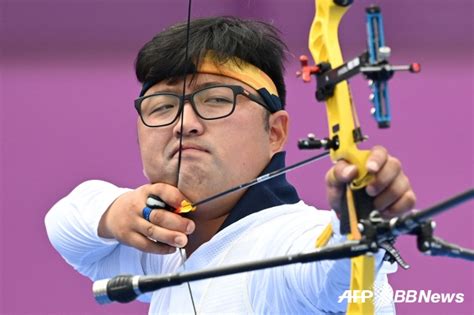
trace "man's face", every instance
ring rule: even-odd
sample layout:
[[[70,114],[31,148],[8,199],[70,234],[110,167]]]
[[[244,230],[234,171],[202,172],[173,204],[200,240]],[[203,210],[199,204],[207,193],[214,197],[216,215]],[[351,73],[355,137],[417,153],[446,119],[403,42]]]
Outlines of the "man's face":
[[[235,111],[230,116],[215,120],[205,120],[197,116],[189,102],[185,103],[182,131],[180,119],[168,126],[153,128],[147,127],[138,119],[138,134],[144,173],[152,183],[167,183],[178,187],[182,193],[194,202],[251,180],[258,176],[270,160],[274,153],[280,151],[286,139],[287,130],[287,114],[283,111],[273,114],[269,119],[270,129],[265,129],[265,108],[242,95],[237,95]],[[198,74],[186,88],[186,95],[212,83],[216,85],[220,84],[239,85],[254,95],[259,95],[255,90],[239,81],[223,76],[207,74]],[[172,84],[161,82],[151,87],[145,95],[166,91],[181,95],[184,82],[179,81]],[[232,207],[241,194],[236,194],[213,204],[214,209],[217,206],[223,208]],[[178,179],[178,152],[181,133],[182,133],[182,145],[181,162]],[[189,76],[187,82],[191,81]]]

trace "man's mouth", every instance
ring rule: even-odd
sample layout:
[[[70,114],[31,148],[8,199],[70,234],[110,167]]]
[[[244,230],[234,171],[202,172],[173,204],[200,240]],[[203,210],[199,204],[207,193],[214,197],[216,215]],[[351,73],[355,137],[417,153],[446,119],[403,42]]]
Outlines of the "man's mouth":
[[[182,154],[184,152],[192,153],[190,152],[200,152],[209,153],[209,151],[202,147],[198,145],[190,144],[184,144],[185,145],[182,145],[181,150]],[[178,155],[180,150],[180,147],[178,146],[172,151],[171,158],[172,158]]]

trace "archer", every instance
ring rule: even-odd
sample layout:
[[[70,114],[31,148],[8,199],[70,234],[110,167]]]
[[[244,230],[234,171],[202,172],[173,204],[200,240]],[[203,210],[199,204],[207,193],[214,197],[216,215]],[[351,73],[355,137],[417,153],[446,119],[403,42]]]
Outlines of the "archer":
[[[123,273],[144,274],[160,274],[218,266],[312,249],[315,241],[328,224],[338,225],[337,213],[341,210],[341,198],[347,184],[357,177],[357,168],[340,159],[327,173],[326,186],[332,211],[322,211],[306,204],[299,198],[295,188],[283,176],[201,205],[194,211],[182,216],[163,208],[144,211],[148,195],[153,194],[173,208],[179,208],[183,201],[195,202],[240,184],[284,166],[284,146],[287,139],[289,116],[285,109],[285,87],[283,69],[286,48],[275,28],[267,23],[219,17],[192,21],[189,26],[185,23],[175,25],[158,34],[141,49],[136,59],[136,74],[143,87],[135,104],[138,113],[137,130],[144,173],[149,183],[136,189],[126,189],[101,181],[89,181],[80,185],[51,209],[45,220],[50,240],[63,257],[79,272],[95,280]],[[141,298],[151,303],[150,313],[228,312],[233,313],[299,313],[344,312],[346,303],[338,303],[338,298],[349,286],[349,266],[346,260],[292,266],[202,281],[190,285],[164,289]],[[383,147],[373,147],[366,164],[367,170],[373,177],[365,191],[374,198],[374,206],[388,217],[399,215],[414,208],[415,196],[398,160],[389,155]],[[387,286],[388,263],[382,261],[383,252],[376,255],[377,285]],[[379,296],[376,305],[378,311],[393,311],[392,300]],[[328,244],[336,243],[345,238],[335,230]]]

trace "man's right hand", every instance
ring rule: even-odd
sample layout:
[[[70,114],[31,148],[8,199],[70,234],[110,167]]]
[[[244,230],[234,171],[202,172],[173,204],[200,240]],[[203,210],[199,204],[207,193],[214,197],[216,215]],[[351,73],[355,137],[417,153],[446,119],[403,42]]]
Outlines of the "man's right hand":
[[[167,184],[157,183],[159,184],[148,184],[140,187],[133,191],[128,192],[122,195],[113,202],[101,218],[98,229],[98,236],[105,238],[113,238],[124,244],[138,249],[145,252],[160,254],[169,254],[175,252],[176,247],[184,247],[188,241],[188,235],[194,231],[195,227],[194,222],[175,213],[162,209],[154,209],[150,215],[150,221],[145,220],[142,215],[143,208],[146,206],[146,200],[149,194],[153,194],[158,196],[165,202],[173,207],[178,208],[183,200],[187,199],[177,188]]]

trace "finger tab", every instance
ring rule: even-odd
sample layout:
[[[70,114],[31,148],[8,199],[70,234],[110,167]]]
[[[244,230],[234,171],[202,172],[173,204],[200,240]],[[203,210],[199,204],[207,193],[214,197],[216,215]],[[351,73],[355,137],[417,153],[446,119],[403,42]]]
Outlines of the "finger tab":
[[[175,212],[176,210],[175,208],[169,205],[165,202],[158,196],[157,195],[149,194],[146,201],[146,205],[150,208],[155,209],[159,208],[162,209]]]
[[[167,205],[161,200],[161,198],[155,195],[150,194],[147,199],[146,202],[147,206],[151,208],[163,208]]]

